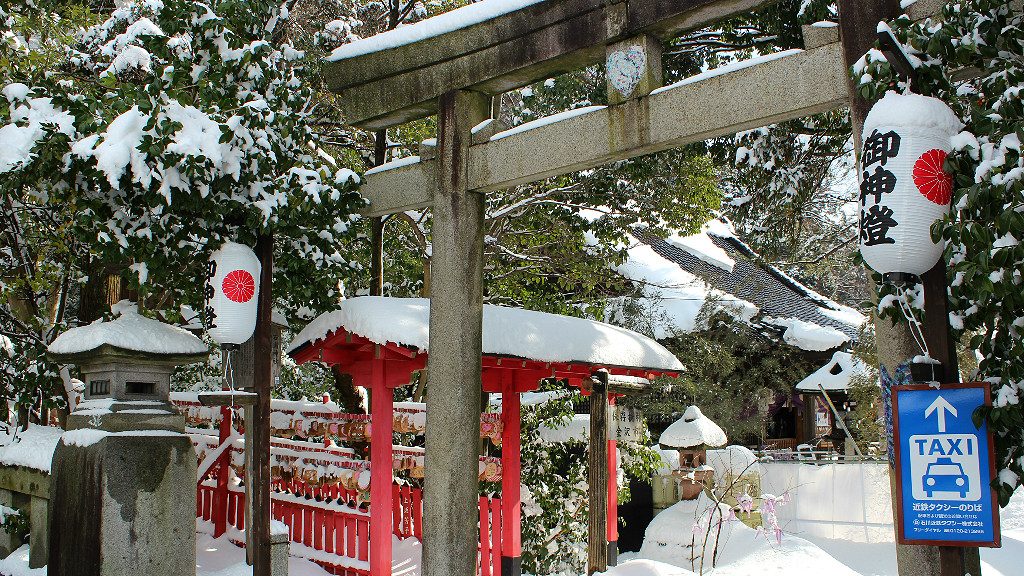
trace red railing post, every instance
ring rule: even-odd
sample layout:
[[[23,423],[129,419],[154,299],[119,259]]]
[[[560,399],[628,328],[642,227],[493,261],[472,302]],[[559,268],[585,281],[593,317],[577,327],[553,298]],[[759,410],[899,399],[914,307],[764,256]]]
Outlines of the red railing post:
[[[607,523],[608,557],[609,566],[617,565],[618,515],[618,501],[617,497],[618,489],[617,479],[618,463],[617,440],[608,440],[608,508],[607,512],[608,516]]]
[[[479,497],[479,529],[480,533],[479,542],[479,552],[480,576],[492,576],[490,563],[491,559],[490,536],[492,527],[489,521],[489,514],[490,510],[488,500],[486,496]]]
[[[519,576],[521,572],[521,449],[520,441],[521,405],[520,395],[514,384],[512,377],[503,375],[502,402],[502,453],[501,458],[502,470],[501,519],[499,532],[494,533],[495,541],[500,542],[500,551],[501,555],[500,568],[502,576]]]
[[[370,529],[369,537],[372,544],[372,552],[370,562],[371,573],[375,575],[390,574],[392,566],[392,529],[393,509],[392,496],[393,472],[393,392],[386,384],[385,371],[385,361],[379,356],[372,361],[371,378],[371,452]]]

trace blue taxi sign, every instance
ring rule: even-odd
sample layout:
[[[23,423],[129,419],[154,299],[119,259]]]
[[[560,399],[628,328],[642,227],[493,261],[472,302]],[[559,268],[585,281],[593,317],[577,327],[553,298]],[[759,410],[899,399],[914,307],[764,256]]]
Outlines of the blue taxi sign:
[[[892,390],[897,475],[900,487],[897,496],[898,543],[952,546],[1000,546],[997,497],[990,485],[995,474],[994,452],[990,431],[984,422],[980,428],[975,426],[972,416],[978,407],[990,404],[990,387],[984,383],[944,384],[938,389],[929,385],[894,386]]]

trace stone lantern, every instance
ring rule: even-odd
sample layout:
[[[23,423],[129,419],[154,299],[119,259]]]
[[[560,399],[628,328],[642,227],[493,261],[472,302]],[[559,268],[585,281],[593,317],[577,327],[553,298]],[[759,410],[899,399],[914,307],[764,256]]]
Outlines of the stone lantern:
[[[707,464],[706,449],[726,445],[727,438],[723,430],[715,423],[704,415],[697,406],[689,406],[681,418],[668,427],[659,438],[659,443],[663,449],[677,449],[680,456],[679,470],[680,482],[680,497],[684,500],[696,499],[702,491],[704,485],[713,475],[713,471]]]
[[[55,362],[78,365],[85,385],[85,398],[68,417],[67,426],[52,460],[48,574],[52,576],[138,576],[144,574],[187,576],[195,575],[195,538],[196,456],[182,417],[169,402],[169,380],[175,366],[201,361],[209,354],[205,343],[186,331],[142,316],[128,308],[118,318],[68,330],[52,342],[47,352]]]

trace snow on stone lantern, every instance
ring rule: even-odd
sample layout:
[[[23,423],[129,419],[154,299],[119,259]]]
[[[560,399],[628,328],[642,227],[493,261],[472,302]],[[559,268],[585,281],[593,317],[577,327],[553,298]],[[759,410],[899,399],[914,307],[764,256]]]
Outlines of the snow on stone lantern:
[[[953,187],[953,176],[944,171],[943,165],[952,145],[952,139],[964,126],[950,108],[940,100],[911,93],[905,94],[889,91],[873,107],[865,120],[863,149],[861,158],[860,211],[860,251],[866,263],[889,280],[898,283],[912,281],[932,268],[941,256],[944,244],[931,241],[931,225],[948,214]]]
[[[258,258],[249,247],[233,242],[227,242],[212,254],[208,266],[205,290],[207,332],[221,346],[238,346],[249,340],[254,333],[257,317],[257,306],[261,266]]]
[[[78,365],[85,385],[85,398],[67,418],[67,428],[53,455],[50,491],[49,574],[59,576],[134,576],[153,573],[154,566],[165,576],[194,576],[196,455],[182,417],[169,402],[169,379],[176,366],[205,360],[208,347],[188,331],[139,315],[130,304],[120,303],[114,309],[121,314],[111,321],[101,321],[68,330],[56,338],[47,350],[54,362]]]
[[[679,472],[681,477],[680,492],[681,499],[688,500],[695,499],[701,493],[704,483],[713,475],[713,471],[707,464],[706,449],[724,446],[727,441],[726,433],[714,422],[705,416],[697,406],[689,406],[681,418],[668,427],[659,438],[659,443],[663,449],[677,449],[680,455]]]

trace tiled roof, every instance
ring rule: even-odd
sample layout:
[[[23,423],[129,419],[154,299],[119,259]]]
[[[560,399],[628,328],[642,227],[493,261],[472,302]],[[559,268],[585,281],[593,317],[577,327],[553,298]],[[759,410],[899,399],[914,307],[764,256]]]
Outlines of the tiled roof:
[[[859,326],[828,315],[825,309],[841,314],[841,309],[838,304],[812,291],[776,268],[762,261],[751,249],[738,239],[709,234],[713,242],[725,251],[735,262],[732,272],[705,262],[679,247],[659,238],[641,233],[634,235],[664,258],[679,265],[682,269],[701,278],[711,287],[752,303],[760,308],[763,316],[796,318],[803,321],[839,330],[856,342]]]

